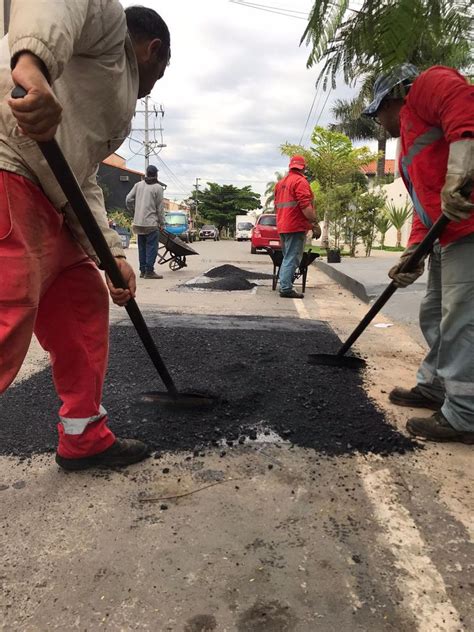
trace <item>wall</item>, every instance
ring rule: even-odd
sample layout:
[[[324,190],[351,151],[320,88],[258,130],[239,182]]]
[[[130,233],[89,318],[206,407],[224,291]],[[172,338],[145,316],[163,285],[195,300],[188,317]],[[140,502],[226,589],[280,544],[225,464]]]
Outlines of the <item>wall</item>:
[[[106,210],[117,209],[123,210],[126,208],[125,199],[127,195],[136,183],[141,180],[141,173],[137,173],[108,164],[101,163],[98,172],[98,182],[105,185],[107,189],[106,202]],[[120,176],[129,178],[127,181],[120,180]]]
[[[403,182],[402,178],[398,178],[392,183],[381,187],[387,197],[387,201],[398,206],[404,206],[407,202],[411,202],[409,195]],[[412,220],[410,218],[403,227],[402,232],[402,240],[401,245],[406,247],[411,228]],[[392,227],[387,233],[385,239],[385,246],[395,246],[397,233],[396,229]]]

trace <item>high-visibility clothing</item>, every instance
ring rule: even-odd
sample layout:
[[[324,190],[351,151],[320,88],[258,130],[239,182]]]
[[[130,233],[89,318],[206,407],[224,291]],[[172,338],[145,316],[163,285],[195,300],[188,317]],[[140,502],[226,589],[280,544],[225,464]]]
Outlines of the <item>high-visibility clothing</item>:
[[[451,143],[470,137],[474,139],[474,86],[469,84],[463,76],[454,69],[441,66],[435,66],[420,74],[414,82],[400,112],[401,138],[400,172],[412,199],[415,211],[409,245],[420,242],[441,213],[441,193],[446,177],[449,148]],[[462,222],[451,222],[440,239],[441,245],[445,245],[474,232],[474,216]]]
[[[286,176],[276,184],[274,194],[274,201],[275,211],[277,215],[277,229],[279,233],[306,232],[312,228],[312,224],[305,217],[302,210],[313,205],[314,196],[307,180],[303,174],[297,170],[290,170]]]
[[[72,236],[63,219],[42,191],[27,178],[5,171],[0,171],[0,393],[4,392],[15,378],[27,353],[33,332],[44,349],[49,352],[55,387],[62,404],[59,413],[59,454],[67,458],[79,458],[96,454],[105,450],[114,443],[115,437],[107,425],[107,414],[101,403],[102,391],[108,356],[108,292],[98,269]],[[14,424],[15,419],[2,421]]]

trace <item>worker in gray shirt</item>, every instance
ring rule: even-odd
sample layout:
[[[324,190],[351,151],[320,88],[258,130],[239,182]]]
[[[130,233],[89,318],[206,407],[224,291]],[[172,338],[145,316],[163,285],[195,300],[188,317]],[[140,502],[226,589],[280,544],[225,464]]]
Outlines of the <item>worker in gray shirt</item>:
[[[163,188],[158,182],[158,169],[153,165],[149,165],[146,170],[145,180],[136,183],[126,198],[126,205],[128,210],[134,213],[133,226],[133,231],[137,235],[139,255],[140,277],[147,279],[162,279],[163,277],[155,273],[154,266],[158,254],[159,236],[159,228],[164,228],[165,220],[163,210]]]

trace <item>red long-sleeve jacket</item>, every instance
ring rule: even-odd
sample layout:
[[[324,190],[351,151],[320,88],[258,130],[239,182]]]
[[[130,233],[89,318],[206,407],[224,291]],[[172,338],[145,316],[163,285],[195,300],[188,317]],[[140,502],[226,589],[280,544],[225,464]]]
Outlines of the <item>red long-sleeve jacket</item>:
[[[290,170],[288,174],[280,181],[275,185],[274,199],[275,211],[277,215],[277,229],[280,234],[283,233],[306,232],[312,228],[312,224],[307,220],[302,210],[313,205],[314,196],[307,180],[303,174],[298,170]]]
[[[435,66],[420,74],[413,84],[400,114],[401,128],[401,139],[400,172],[412,199],[415,211],[408,245],[420,242],[441,213],[441,191],[445,182],[450,143],[471,137],[474,143],[474,89],[460,73],[449,67]],[[445,245],[474,232],[474,215],[461,222],[451,222],[445,230],[440,240],[441,245]]]

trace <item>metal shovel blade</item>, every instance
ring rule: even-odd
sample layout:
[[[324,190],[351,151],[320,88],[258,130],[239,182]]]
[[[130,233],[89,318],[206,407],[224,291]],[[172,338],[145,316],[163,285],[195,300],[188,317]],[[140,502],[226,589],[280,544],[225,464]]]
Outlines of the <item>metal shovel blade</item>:
[[[211,408],[216,405],[219,401],[218,397],[208,393],[189,392],[185,393],[178,393],[174,395],[168,392],[158,391],[151,391],[140,394],[138,398],[139,403],[161,406],[171,409],[194,410],[203,410]]]
[[[355,356],[323,354],[308,354],[308,363],[312,365],[329,366],[354,369],[357,370],[364,368],[366,365],[366,361]]]

